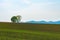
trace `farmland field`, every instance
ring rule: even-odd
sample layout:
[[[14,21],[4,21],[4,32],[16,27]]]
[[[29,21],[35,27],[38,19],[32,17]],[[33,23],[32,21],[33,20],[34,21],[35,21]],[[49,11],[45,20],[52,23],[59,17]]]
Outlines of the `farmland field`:
[[[22,23],[18,23],[20,24],[16,23],[12,23],[0,22],[0,40],[60,40],[60,25],[58,24],[36,24]]]

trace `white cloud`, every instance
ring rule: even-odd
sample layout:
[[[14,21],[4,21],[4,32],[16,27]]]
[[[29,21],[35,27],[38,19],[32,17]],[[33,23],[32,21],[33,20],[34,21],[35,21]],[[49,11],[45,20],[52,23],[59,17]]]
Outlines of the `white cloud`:
[[[29,4],[31,4],[31,1],[29,0],[22,0],[22,3]]]
[[[58,7],[54,7],[56,8],[54,9],[53,10],[54,4],[56,6],[53,2],[52,4],[50,3],[46,4],[48,3],[42,4],[36,3],[38,4],[33,4],[29,7],[27,8],[22,10],[21,13],[23,15],[23,19],[21,20],[42,20],[42,19],[46,20],[50,21],[49,20],[53,21],[58,20],[60,19],[60,15],[59,17],[60,12],[56,10],[58,9],[56,9]],[[49,9],[50,8],[52,9]]]
[[[60,19],[60,10],[59,12],[60,9],[56,7],[58,6],[60,6],[55,3],[48,2],[46,3],[31,3],[31,1],[29,0],[19,0],[22,1],[22,4],[26,4],[30,6],[26,7],[27,8],[22,8],[23,6],[21,8],[21,4],[20,6],[21,2],[20,4],[16,4],[15,2],[15,5],[12,1],[12,4],[10,0],[9,1],[7,0],[4,1],[6,2],[0,3],[0,8],[2,7],[3,10],[1,11],[3,12],[0,12],[1,13],[0,18],[1,16],[0,20],[1,19],[4,21],[10,21],[11,16],[15,15],[19,15],[18,14],[22,16],[22,21],[33,20],[56,20]],[[4,15],[3,16],[3,14],[4,14]],[[6,17],[6,15],[7,15],[7,16]],[[1,9],[0,9],[0,10],[1,10]]]

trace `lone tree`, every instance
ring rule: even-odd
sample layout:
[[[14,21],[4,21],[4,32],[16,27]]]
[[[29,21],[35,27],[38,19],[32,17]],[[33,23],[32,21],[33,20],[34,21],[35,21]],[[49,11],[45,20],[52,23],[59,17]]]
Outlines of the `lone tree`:
[[[14,15],[11,19],[12,22],[15,23],[19,23],[21,20],[21,16],[19,15],[15,16]]]

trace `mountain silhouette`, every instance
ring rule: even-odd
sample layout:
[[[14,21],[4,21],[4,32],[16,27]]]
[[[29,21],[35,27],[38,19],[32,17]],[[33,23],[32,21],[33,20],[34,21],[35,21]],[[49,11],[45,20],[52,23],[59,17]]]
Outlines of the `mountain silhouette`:
[[[27,23],[31,23],[38,24],[60,24],[60,21],[54,21],[56,22],[52,21],[47,21],[49,22],[45,21],[38,21],[30,20],[32,21],[27,21]]]

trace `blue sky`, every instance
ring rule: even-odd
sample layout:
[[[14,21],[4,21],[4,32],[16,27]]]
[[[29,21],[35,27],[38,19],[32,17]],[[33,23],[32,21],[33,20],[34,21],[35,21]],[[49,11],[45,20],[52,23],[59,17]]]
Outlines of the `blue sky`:
[[[0,21],[10,21],[10,18],[15,15],[21,15],[22,17],[22,21],[35,20],[42,20],[51,21],[55,21],[60,20],[60,0],[0,0]]]

